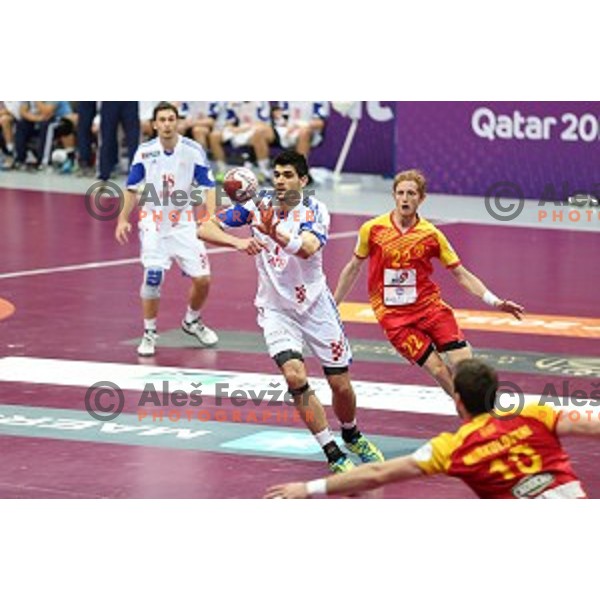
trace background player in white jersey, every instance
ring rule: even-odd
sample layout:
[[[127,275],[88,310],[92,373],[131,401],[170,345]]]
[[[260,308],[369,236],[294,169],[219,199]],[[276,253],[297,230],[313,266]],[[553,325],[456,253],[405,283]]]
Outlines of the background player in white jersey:
[[[275,133],[271,125],[270,114],[270,106],[268,101],[232,101],[226,103],[223,119],[217,121],[217,125],[210,135],[210,148],[217,167],[217,181],[222,181],[226,170],[226,158],[223,144],[230,143],[232,147],[237,148],[250,145],[254,150],[260,175],[267,180],[271,178],[269,155],[269,147],[275,140]]]
[[[308,159],[311,148],[316,146],[322,142],[322,136],[329,113],[329,105],[327,101],[279,101],[272,111],[272,118],[279,145],[285,149],[294,149]]]
[[[348,371],[351,360],[351,351],[322,268],[322,249],[328,240],[329,216],[325,205],[314,198],[303,197],[303,189],[307,182],[308,166],[305,158],[294,151],[285,151],[274,160],[275,202],[266,198],[256,199],[230,209],[200,226],[199,235],[202,239],[220,245],[231,246],[256,257],[258,273],[258,290],[255,302],[258,310],[258,322],[262,329],[269,352],[281,370],[300,415],[323,449],[332,471],[341,472],[351,469],[353,464],[335,442],[322,406],[308,382],[302,351],[305,342],[321,363],[333,396],[333,409],[342,426],[342,436],[348,449],[358,455],[363,462],[376,462],[384,460],[382,454],[356,427],[356,399]],[[247,239],[237,238],[224,231],[223,227],[237,227],[252,224],[254,237]]]
[[[141,244],[141,258],[144,269],[144,275],[141,293],[144,321],[144,335],[138,350],[139,356],[153,356],[155,351],[158,312],[161,287],[173,259],[192,280],[187,311],[182,322],[182,329],[206,347],[218,343],[218,336],[203,324],[199,313],[208,296],[210,281],[210,268],[204,244],[196,237],[196,206],[201,197],[200,190],[194,186],[207,187],[206,198],[208,213],[213,215],[216,203],[214,180],[203,149],[199,144],[177,134],[177,107],[163,101],[154,108],[153,125],[159,135],[154,139],[140,145],[136,152],[127,183],[125,203],[117,224],[115,236],[120,244],[126,243],[132,228],[128,219],[137,202],[137,191],[142,181],[146,184],[140,200],[140,214],[139,225]]]

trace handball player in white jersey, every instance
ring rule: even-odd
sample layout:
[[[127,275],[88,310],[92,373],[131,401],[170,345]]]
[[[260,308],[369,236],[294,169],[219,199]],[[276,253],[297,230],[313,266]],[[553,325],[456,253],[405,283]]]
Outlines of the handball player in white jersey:
[[[197,233],[203,240],[219,245],[230,246],[255,257],[258,271],[258,289],[255,302],[258,312],[258,322],[263,331],[268,350],[283,374],[299,414],[322,447],[332,472],[345,472],[355,465],[338,446],[329,427],[325,412],[309,383],[302,351],[305,343],[320,362],[332,392],[334,411],[341,424],[345,447],[359,456],[362,462],[378,462],[384,459],[379,449],[358,430],[356,422],[356,399],[348,371],[351,360],[351,351],[343,330],[338,311],[326,281],[322,266],[322,249],[327,243],[330,219],[326,206],[313,197],[303,197],[303,190],[308,180],[308,165],[306,159],[295,151],[289,150],[280,154],[274,161],[275,199],[264,196],[236,206],[200,225]],[[252,226],[252,238],[241,239],[226,232],[227,227]]]
[[[124,207],[119,216],[115,237],[120,244],[126,243],[132,229],[129,218],[138,200],[138,189],[145,183],[139,203],[139,229],[141,244],[141,259],[144,270],[141,294],[144,322],[144,335],[137,351],[140,356],[154,356],[157,336],[157,320],[161,290],[167,272],[174,259],[184,273],[191,278],[188,306],[182,322],[183,331],[192,336],[203,346],[214,346],[218,341],[217,334],[202,323],[200,311],[207,298],[210,284],[210,269],[205,246],[196,236],[197,219],[196,208],[202,197],[200,188],[205,188],[208,214],[213,214],[216,201],[214,180],[203,148],[197,143],[177,134],[178,111],[174,105],[162,101],[154,109],[152,122],[158,137],[138,146],[128,178]]]

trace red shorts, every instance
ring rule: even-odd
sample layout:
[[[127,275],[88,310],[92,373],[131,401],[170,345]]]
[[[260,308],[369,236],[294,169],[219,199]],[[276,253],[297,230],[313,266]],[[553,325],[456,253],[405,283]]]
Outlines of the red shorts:
[[[384,331],[389,340],[399,353],[412,363],[423,364],[431,352],[433,347],[440,352],[466,347],[466,341],[451,308],[445,304],[436,304],[427,307],[424,311],[417,313],[411,321],[407,323],[404,316],[402,324],[395,327],[392,319],[388,320],[384,326]]]

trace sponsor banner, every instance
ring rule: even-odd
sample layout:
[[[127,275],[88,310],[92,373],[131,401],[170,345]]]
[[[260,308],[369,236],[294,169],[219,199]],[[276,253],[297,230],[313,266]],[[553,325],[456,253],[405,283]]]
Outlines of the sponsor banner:
[[[500,312],[453,309],[461,328],[483,331],[573,337],[600,339],[600,319],[554,315],[546,315],[528,314],[523,321],[519,321],[510,315]],[[364,323],[373,323],[377,322],[370,305],[366,303],[343,303],[340,307],[340,313],[344,321]]]
[[[324,460],[320,446],[309,432],[288,427],[267,427],[257,425],[217,422],[204,423],[192,420],[174,423],[167,420],[159,422],[145,421],[140,422],[136,415],[122,413],[115,422],[101,422],[82,411],[15,405],[0,405],[0,435],[85,442],[201,451],[322,461]],[[389,458],[408,454],[420,447],[425,440],[386,436],[370,436]]]
[[[575,377],[600,377],[600,358],[588,356],[578,356],[526,351],[507,350],[478,347],[474,349],[474,355],[488,363],[500,371]],[[367,362],[382,363],[409,364],[394,348],[389,342],[372,339],[363,339],[353,337],[350,342],[355,363]],[[227,331],[220,331],[218,352],[254,354],[264,355],[267,351],[262,334],[251,332]],[[161,347],[176,348],[187,346],[188,342],[182,339],[179,329],[161,332]],[[126,343],[132,346],[138,346],[140,339],[136,338]],[[310,350],[306,348],[306,355],[311,356]]]
[[[600,195],[600,175],[597,168],[600,155],[600,102],[482,102],[398,102],[396,106],[396,169],[401,170],[415,167],[424,171],[428,178],[430,191],[453,194],[486,196],[492,186],[501,182],[512,182],[526,198],[560,200],[579,194]]]

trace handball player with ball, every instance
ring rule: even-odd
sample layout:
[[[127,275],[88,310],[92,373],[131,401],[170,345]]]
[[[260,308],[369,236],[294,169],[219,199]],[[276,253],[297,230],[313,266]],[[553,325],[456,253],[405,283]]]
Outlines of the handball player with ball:
[[[341,424],[345,448],[357,455],[362,462],[380,462],[384,459],[379,449],[360,432],[356,423],[356,398],[349,375],[351,351],[322,268],[322,251],[328,240],[330,218],[325,205],[313,197],[304,197],[303,190],[308,180],[308,165],[304,156],[294,151],[284,151],[274,161],[274,198],[257,195],[257,187],[240,168],[226,174],[224,189],[235,203],[233,207],[199,226],[198,235],[204,241],[223,246],[229,246],[255,257],[258,273],[258,289],[255,301],[258,312],[258,323],[262,329],[269,352],[285,379],[299,414],[322,448],[333,473],[351,470],[355,465],[337,444],[329,427],[325,411],[310,385],[303,357],[303,345],[307,345],[321,364],[332,393],[334,411]],[[241,239],[230,234],[225,229],[252,226],[252,238]]]

